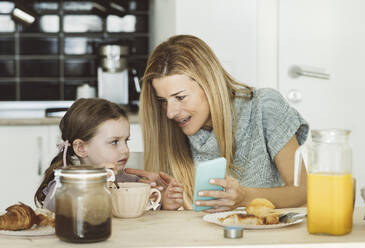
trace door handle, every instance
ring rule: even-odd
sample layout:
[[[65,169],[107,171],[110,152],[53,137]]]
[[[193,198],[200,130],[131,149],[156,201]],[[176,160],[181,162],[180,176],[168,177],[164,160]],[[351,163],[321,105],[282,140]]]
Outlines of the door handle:
[[[293,66],[289,68],[289,74],[292,78],[296,78],[300,76],[310,77],[315,78],[329,80],[330,78],[330,74],[326,73],[324,69],[322,68],[318,68],[310,66],[303,66],[293,65]]]

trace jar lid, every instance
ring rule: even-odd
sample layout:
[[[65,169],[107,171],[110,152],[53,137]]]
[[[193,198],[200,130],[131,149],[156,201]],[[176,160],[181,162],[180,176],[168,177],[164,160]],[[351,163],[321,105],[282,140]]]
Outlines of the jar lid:
[[[225,238],[229,238],[233,239],[242,238],[243,236],[243,227],[237,226],[225,226],[224,229],[224,236]]]
[[[55,170],[55,177],[60,179],[61,182],[88,182],[86,181],[95,182],[106,181],[107,179],[107,171],[105,168],[93,166],[71,166],[64,168]]]

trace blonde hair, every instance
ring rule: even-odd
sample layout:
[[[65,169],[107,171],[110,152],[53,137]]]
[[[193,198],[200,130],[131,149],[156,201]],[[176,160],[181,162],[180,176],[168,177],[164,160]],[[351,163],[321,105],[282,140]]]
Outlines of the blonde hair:
[[[184,192],[189,199],[193,199],[194,164],[187,136],[181,130],[173,121],[168,119],[161,105],[156,99],[156,95],[152,85],[153,79],[178,74],[185,75],[197,82],[206,95],[209,106],[213,130],[219,145],[221,155],[227,159],[227,171],[231,170],[235,150],[234,139],[236,116],[233,101],[234,97],[238,95],[252,99],[252,88],[235,80],[226,72],[209,46],[203,41],[196,37],[188,35],[178,35],[170,38],[155,48],[148,60],[143,80],[143,84],[140,99],[140,110],[139,114],[142,128],[144,144],[144,165],[146,170],[157,172],[161,170],[170,174],[183,184]]]

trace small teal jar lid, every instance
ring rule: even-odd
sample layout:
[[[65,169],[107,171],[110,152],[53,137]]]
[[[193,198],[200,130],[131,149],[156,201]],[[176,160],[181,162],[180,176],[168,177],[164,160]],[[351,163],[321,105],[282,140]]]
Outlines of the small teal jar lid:
[[[224,236],[225,238],[229,238],[233,239],[242,238],[243,236],[243,227],[239,226],[225,226],[224,229]]]

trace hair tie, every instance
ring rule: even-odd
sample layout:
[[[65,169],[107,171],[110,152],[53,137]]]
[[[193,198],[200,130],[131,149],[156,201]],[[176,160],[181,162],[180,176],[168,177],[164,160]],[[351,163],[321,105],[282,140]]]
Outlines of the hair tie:
[[[63,152],[63,167],[66,167],[67,166],[66,161],[66,157],[68,146],[70,146],[70,144],[68,140],[65,141],[59,144],[57,144],[58,150],[59,148],[59,153]]]

